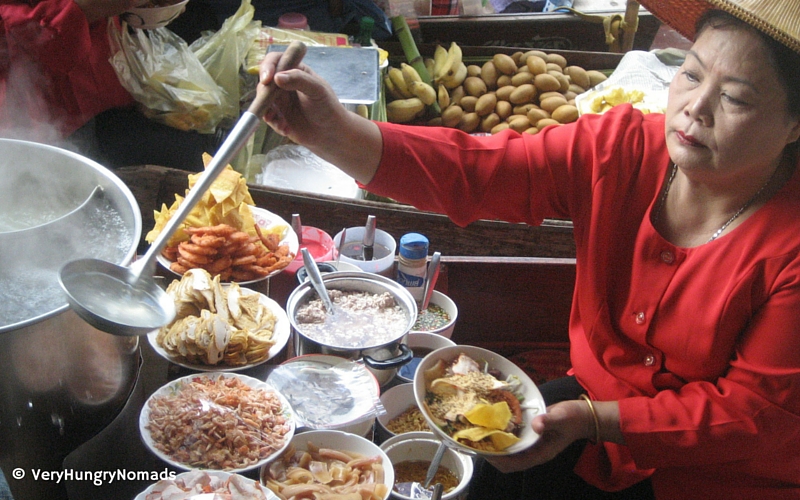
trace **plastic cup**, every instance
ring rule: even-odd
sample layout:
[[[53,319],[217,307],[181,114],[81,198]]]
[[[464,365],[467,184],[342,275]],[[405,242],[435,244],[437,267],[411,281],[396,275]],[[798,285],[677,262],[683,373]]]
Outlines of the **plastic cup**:
[[[396,240],[388,233],[380,229],[375,229],[374,252],[374,259],[369,261],[361,260],[347,256],[360,254],[365,231],[365,227],[352,227],[346,229],[346,237],[340,258],[342,262],[358,266],[363,271],[382,275],[394,279],[394,265],[397,246]],[[341,240],[341,231],[333,239],[334,245],[337,249]]]
[[[324,231],[315,227],[307,226],[302,226],[302,243],[299,248],[307,248],[315,262],[321,262],[333,260],[336,252],[334,242],[330,235]],[[285,272],[296,273],[299,268],[303,267],[303,261],[302,254],[299,250],[294,260],[286,267]]]

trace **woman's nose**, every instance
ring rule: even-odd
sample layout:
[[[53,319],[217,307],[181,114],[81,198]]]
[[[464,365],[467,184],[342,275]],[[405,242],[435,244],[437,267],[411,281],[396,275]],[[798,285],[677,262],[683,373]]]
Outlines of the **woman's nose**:
[[[693,92],[684,110],[685,114],[694,120],[699,122],[705,126],[709,126],[713,124],[713,113],[714,101],[712,92],[706,87],[700,84]]]

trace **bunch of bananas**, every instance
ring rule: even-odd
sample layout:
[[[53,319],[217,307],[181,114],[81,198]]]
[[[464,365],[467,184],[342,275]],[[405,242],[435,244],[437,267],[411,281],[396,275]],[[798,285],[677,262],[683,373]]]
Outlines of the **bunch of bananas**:
[[[428,113],[429,107],[437,103],[440,109],[446,108],[450,102],[450,97],[448,89],[454,89],[462,84],[467,75],[467,67],[462,61],[462,51],[454,41],[448,51],[438,45],[433,59],[426,59],[425,64],[432,77],[431,84],[425,82],[414,67],[405,63],[401,63],[400,68],[390,67],[384,80],[384,84],[389,96],[392,100],[386,104],[387,117],[390,122],[401,123],[408,123]]]

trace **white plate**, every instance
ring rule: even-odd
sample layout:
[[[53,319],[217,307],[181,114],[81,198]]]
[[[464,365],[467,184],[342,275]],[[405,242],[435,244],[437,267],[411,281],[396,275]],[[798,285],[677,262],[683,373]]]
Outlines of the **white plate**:
[[[294,410],[299,426],[306,426],[313,429],[331,429],[344,431],[363,436],[371,429],[375,418],[376,407],[380,400],[380,387],[376,378],[364,365],[336,356],[320,354],[309,354],[287,360],[270,372],[266,382],[287,397]],[[336,407],[331,403],[334,397],[342,401]]]
[[[139,420],[139,429],[142,440],[152,453],[165,462],[174,467],[184,470],[198,469],[203,470],[215,470],[195,467],[176,461],[155,447],[155,443],[147,427],[150,419],[150,402],[156,397],[172,395],[180,389],[183,384],[196,377],[205,377],[213,379],[221,378],[237,378],[247,385],[253,388],[266,390],[277,395],[282,405],[282,413],[290,427],[287,433],[282,447],[258,462],[243,468],[225,470],[225,472],[236,473],[255,469],[283,454],[293,437],[296,425],[296,419],[289,403],[285,397],[268,384],[252,377],[235,373],[219,372],[221,373],[195,374],[179,378],[166,384],[153,393],[146,401],[140,413]]]
[[[510,455],[525,450],[538,440],[539,436],[530,426],[531,421],[535,416],[546,412],[546,405],[537,386],[523,370],[507,359],[488,350],[473,346],[462,345],[444,347],[431,352],[421,361],[416,371],[413,383],[415,400],[431,429],[451,446],[466,453],[490,456],[497,456]],[[453,439],[446,432],[439,428],[427,412],[424,404],[426,392],[424,371],[430,368],[440,359],[448,363],[456,359],[462,352],[483,366],[484,362],[488,363],[488,368],[498,370],[503,376],[516,375],[522,383],[522,394],[526,408],[522,413],[522,427],[519,435],[520,441],[500,452],[493,452],[472,448]]]
[[[251,206],[251,211],[257,225],[262,229],[268,230],[278,226],[286,227],[283,239],[279,243],[288,245],[290,253],[297,257],[299,250],[299,243],[298,236],[287,222],[279,216],[265,209],[253,206]],[[159,253],[156,257],[160,265],[176,276],[181,276],[170,269],[171,261]],[[243,281],[237,282],[240,284],[248,284],[255,283],[276,275],[283,271],[283,269],[278,269],[263,277],[255,280]]]
[[[162,347],[157,342],[158,330],[154,330],[147,335],[148,340],[153,349],[164,358],[173,363],[192,370],[210,372],[233,372],[248,369],[266,362],[278,355],[284,348],[288,342],[291,332],[290,322],[286,313],[278,303],[265,295],[247,288],[240,287],[242,295],[258,294],[260,303],[268,308],[277,317],[273,332],[273,339],[276,343],[269,349],[267,358],[260,361],[239,366],[232,366],[221,363],[216,365],[200,364],[191,363],[182,358],[173,357]]]
[[[202,471],[206,474],[218,478],[223,481],[225,481],[234,474],[222,471]],[[148,495],[151,494],[157,483],[154,483],[134,498],[134,500],[146,500]],[[264,492],[267,500],[277,499],[273,492],[266,487],[262,485],[262,489]],[[190,472],[184,472],[176,475],[174,479],[176,480],[187,476]],[[248,481],[252,483],[256,483],[256,481],[242,476],[244,480]]]

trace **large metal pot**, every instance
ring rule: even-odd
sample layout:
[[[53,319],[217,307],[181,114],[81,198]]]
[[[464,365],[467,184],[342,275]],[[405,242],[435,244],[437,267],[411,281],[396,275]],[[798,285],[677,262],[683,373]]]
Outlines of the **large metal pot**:
[[[287,314],[294,331],[294,340],[295,352],[299,355],[320,353],[334,355],[357,361],[362,361],[376,377],[381,385],[388,383],[395,375],[399,367],[407,363],[414,357],[405,342],[408,333],[416,320],[417,312],[417,305],[412,295],[402,286],[396,282],[383,276],[371,273],[355,272],[333,272],[322,276],[325,286],[330,289],[376,293],[389,292],[407,314],[407,325],[397,337],[387,342],[374,343],[367,339],[362,342],[363,347],[357,348],[323,344],[305,334],[297,321],[296,315],[299,307],[316,296],[313,286],[307,281],[300,285],[292,292],[287,301]]]
[[[128,265],[135,255],[142,231],[142,221],[137,202],[125,184],[106,168],[84,157],[59,148],[23,141],[0,139],[0,335],[0,464],[7,478],[15,499],[67,498],[63,482],[36,480],[31,476],[34,469],[58,471],[66,455],[106,427],[122,409],[135,385],[141,360],[138,338],[112,336],[93,328],[72,312],[58,283],[58,271],[65,262],[82,257],[97,257],[122,265]],[[24,479],[12,478],[11,472],[20,467],[26,472]]]

